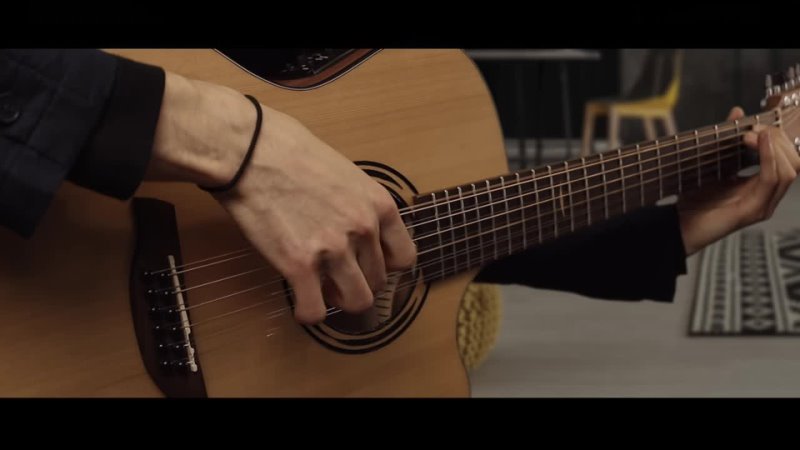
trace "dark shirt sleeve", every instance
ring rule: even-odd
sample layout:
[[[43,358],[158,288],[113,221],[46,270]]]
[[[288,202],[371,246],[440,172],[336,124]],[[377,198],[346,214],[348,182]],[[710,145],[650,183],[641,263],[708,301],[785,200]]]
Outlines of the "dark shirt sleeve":
[[[488,264],[476,277],[476,281],[503,284],[518,284],[539,288],[573,292],[595,298],[614,300],[651,300],[669,302],[673,300],[677,277],[686,273],[686,256],[680,228],[677,209],[674,205],[648,207],[530,249],[526,251]]]
[[[131,196],[143,177],[149,158],[163,92],[164,75],[161,69],[125,60],[98,50],[6,50],[0,50],[0,225],[7,227],[26,237],[31,236],[61,183],[67,178],[92,190],[123,199]]]

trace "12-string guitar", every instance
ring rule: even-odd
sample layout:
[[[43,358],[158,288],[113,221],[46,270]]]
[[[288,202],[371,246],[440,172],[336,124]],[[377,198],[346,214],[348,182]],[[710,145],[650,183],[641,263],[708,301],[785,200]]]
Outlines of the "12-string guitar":
[[[456,344],[456,318],[463,291],[481,265],[668,197],[704,188],[743,169],[749,159],[742,145],[742,134],[758,123],[778,125],[800,146],[798,79],[794,71],[768,89],[765,113],[567,162],[508,174],[503,139],[492,99],[477,69],[463,52],[454,50],[373,50],[322,51],[275,66],[254,51],[170,50],[124,50],[115,53],[190,77],[230,86],[300,120],[319,137],[351,159],[392,193],[419,250],[416,268],[391,275],[389,288],[377,295],[373,309],[357,316],[329,308],[326,320],[317,326],[302,326],[293,321],[291,287],[252,250],[228,215],[208,194],[191,185],[144,182],[132,201],[120,202],[69,184],[63,185],[34,237],[28,241],[2,229],[0,235],[0,396],[467,396],[470,386]]]

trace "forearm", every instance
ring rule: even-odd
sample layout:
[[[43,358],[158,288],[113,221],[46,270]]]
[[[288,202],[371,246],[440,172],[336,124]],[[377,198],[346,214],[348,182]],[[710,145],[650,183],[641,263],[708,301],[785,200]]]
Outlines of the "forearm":
[[[685,272],[685,253],[680,232],[678,214],[674,207],[650,207],[531,249],[525,252],[493,263],[483,269],[475,280],[482,282],[511,283],[546,289],[569,291],[597,298],[625,300],[650,299],[660,301],[672,301],[677,277]]]
[[[152,158],[146,174],[146,179],[164,181],[182,181],[211,186],[224,184],[234,176],[251,141],[256,119],[256,112],[252,105],[241,93],[225,87],[195,80],[191,80],[172,73],[167,73],[162,107],[156,129]]]

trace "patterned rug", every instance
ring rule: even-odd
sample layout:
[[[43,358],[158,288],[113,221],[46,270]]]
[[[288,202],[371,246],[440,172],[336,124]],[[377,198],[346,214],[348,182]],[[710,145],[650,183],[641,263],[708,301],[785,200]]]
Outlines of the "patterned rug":
[[[800,335],[800,229],[781,232],[767,232],[757,229],[750,229],[729,236],[703,250],[691,319],[689,334],[695,336],[723,336],[746,335],[750,336],[779,335]]]

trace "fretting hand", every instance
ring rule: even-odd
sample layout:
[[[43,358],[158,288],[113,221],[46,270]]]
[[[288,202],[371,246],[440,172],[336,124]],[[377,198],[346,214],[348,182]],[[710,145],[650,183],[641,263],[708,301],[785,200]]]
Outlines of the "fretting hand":
[[[744,135],[744,143],[750,148],[759,152],[760,170],[758,174],[746,179],[739,179],[728,181],[713,189],[705,190],[681,199],[678,204],[680,215],[681,230],[687,256],[696,252],[708,245],[744,227],[770,218],[800,170],[800,158],[794,146],[781,128],[760,125]],[[729,115],[728,121],[743,118],[745,112],[736,106]]]

